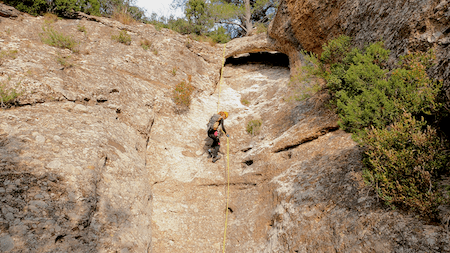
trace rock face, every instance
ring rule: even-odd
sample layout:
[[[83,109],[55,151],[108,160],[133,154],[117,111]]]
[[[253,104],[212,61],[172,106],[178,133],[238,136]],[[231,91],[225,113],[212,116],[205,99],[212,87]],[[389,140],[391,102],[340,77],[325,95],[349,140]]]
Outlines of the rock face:
[[[155,159],[147,154],[151,130],[157,115],[174,116],[170,89],[190,75],[197,92],[212,92],[218,77],[220,50],[194,41],[187,47],[188,39],[167,30],[156,31],[153,26],[140,25],[126,26],[110,19],[89,17],[79,20],[61,20],[51,24],[54,29],[74,38],[79,44],[75,49],[78,53],[52,47],[42,43],[40,38],[45,20],[25,15],[16,20],[1,18],[0,49],[13,57],[3,57],[0,69],[0,81],[3,88],[14,88],[21,93],[14,107],[0,112],[0,199],[1,203],[0,228],[1,252],[46,252],[54,250],[72,252],[147,252],[151,251],[152,174],[149,169]],[[111,35],[118,34],[120,30],[127,30],[133,40],[130,46],[112,40]],[[143,39],[151,42],[150,50],[146,51],[139,45]]]
[[[438,64],[430,71],[434,78],[444,81],[450,101],[450,61],[450,2],[445,0],[422,0],[405,1],[397,0],[393,1],[385,0],[354,1],[346,0],[327,0],[323,1],[301,0],[282,0],[276,16],[269,29],[269,35],[277,41],[281,41],[289,47],[296,49],[302,48],[319,54],[324,43],[339,35],[344,34],[352,37],[357,45],[362,46],[367,43],[384,40],[387,48],[391,50],[392,55],[391,64],[400,55],[413,51],[424,51],[434,47],[437,57]]]
[[[226,211],[228,212],[226,252],[327,252],[331,251],[392,252],[449,252],[449,233],[444,227],[427,223],[408,214],[385,209],[362,181],[361,151],[349,134],[337,129],[337,116],[322,105],[328,94],[319,94],[303,102],[287,102],[291,94],[289,61],[297,60],[299,46],[260,35],[233,41],[226,45],[227,64],[224,69],[222,83],[218,82],[224,46],[200,43],[165,29],[159,31],[150,25],[137,24],[128,26],[109,19],[79,14],[79,19],[57,21],[50,26],[71,36],[79,43],[74,52],[49,46],[41,42],[43,19],[23,15],[18,19],[1,18],[0,49],[12,56],[4,58],[0,67],[0,81],[3,87],[16,89],[22,93],[13,107],[0,110],[0,252],[216,252],[222,249]],[[206,135],[206,123],[217,110],[227,110],[231,116],[224,122],[231,139],[221,138],[222,159],[212,164],[207,151],[211,141]],[[173,89],[180,81],[190,82],[195,88],[190,110],[179,110],[172,99]],[[110,39],[121,30],[128,32],[132,40],[129,46]],[[262,128],[253,135],[247,132],[249,120],[261,120]],[[272,53],[236,57],[240,54],[275,50],[285,53],[291,59]],[[230,166],[230,207],[226,210],[228,161]],[[150,41],[148,51],[139,44],[145,40]]]

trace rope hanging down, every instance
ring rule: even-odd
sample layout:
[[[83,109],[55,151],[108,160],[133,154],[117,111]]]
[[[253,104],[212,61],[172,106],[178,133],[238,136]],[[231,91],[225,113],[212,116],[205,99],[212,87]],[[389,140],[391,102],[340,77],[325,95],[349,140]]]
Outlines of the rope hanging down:
[[[221,71],[220,75],[218,91],[218,98],[217,109],[217,113],[221,111],[219,109],[220,101],[221,85],[222,80],[223,76],[223,72],[225,60],[225,56],[226,44],[224,44],[223,54],[222,63]]]
[[[225,253],[226,240],[227,224],[228,213],[229,195],[230,176],[229,161],[229,137],[227,137],[227,191],[226,208],[225,210],[226,214],[224,228],[223,250],[222,252]],[[220,104],[221,83],[222,82],[225,59],[225,56],[226,44],[224,44],[221,73],[219,81],[218,94],[217,112],[219,112]],[[223,131],[223,128],[222,131],[225,134]]]

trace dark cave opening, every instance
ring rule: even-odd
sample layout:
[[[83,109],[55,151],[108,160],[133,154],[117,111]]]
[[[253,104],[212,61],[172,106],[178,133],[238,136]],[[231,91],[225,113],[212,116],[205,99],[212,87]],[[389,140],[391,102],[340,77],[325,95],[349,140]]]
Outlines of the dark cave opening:
[[[247,53],[232,57],[226,59],[225,65],[229,64],[234,65],[257,64],[263,64],[271,66],[289,67],[289,57],[285,54],[274,51],[269,52]]]

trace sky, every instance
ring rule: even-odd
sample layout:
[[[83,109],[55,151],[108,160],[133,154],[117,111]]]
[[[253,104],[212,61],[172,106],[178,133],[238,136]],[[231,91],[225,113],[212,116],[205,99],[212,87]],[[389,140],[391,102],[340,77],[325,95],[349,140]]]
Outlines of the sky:
[[[149,17],[154,12],[158,14],[158,16],[164,16],[168,17],[172,14],[177,17],[181,17],[183,14],[181,10],[182,9],[172,10],[170,6],[172,2],[172,0],[136,0],[136,5],[139,7],[146,9],[146,16]]]

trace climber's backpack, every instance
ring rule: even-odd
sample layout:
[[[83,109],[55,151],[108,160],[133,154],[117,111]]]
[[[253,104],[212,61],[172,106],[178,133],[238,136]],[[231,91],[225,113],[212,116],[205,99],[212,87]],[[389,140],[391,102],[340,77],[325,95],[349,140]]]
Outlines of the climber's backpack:
[[[207,132],[208,132],[212,129],[216,130],[219,125],[215,126],[216,122],[218,122],[220,120],[221,116],[218,114],[214,114],[210,119],[207,125]],[[217,128],[215,129],[213,128]]]

